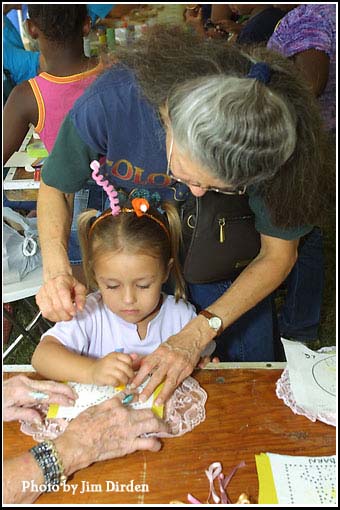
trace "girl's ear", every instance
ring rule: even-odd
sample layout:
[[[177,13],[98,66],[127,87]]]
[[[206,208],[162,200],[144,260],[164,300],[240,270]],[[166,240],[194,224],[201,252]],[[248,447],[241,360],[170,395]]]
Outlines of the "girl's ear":
[[[165,273],[164,278],[162,283],[165,283],[168,279],[169,275],[173,265],[174,260],[175,259],[171,258],[168,263]]]
[[[32,39],[38,39],[39,37],[39,30],[38,28],[31,19],[27,18],[25,22],[27,31],[29,35]]]
[[[91,30],[91,17],[89,16],[87,16],[84,22],[82,32],[84,37],[88,36]]]

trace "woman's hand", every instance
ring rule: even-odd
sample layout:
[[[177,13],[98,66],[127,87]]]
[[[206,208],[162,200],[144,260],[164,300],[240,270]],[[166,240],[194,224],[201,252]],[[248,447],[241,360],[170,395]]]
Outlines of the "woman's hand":
[[[69,423],[65,432],[54,441],[65,467],[65,473],[68,475],[95,462],[123,456],[138,450],[146,450],[157,451],[162,447],[160,442],[156,437],[143,438],[142,435],[147,433],[168,432],[167,427],[164,422],[158,419],[151,410],[136,410],[124,407],[117,397],[104,402],[97,406],[90,407]]]
[[[102,385],[108,385],[117,386],[121,384],[127,384],[134,376],[133,364],[135,355],[130,355],[122,353],[114,352],[94,361],[90,368],[90,379],[93,384]]]
[[[72,406],[78,397],[74,390],[66,384],[50,381],[44,381],[34,380],[22,375],[12,377],[4,382],[3,396],[4,400],[4,412],[3,417],[4,421],[22,420],[30,422],[41,423],[41,418],[39,412],[29,407],[43,403],[53,403],[68,406]]]
[[[210,356],[206,356],[200,359],[198,364],[197,367],[202,369],[205,368],[206,365],[211,362],[216,364],[219,363],[220,363],[220,359],[217,357],[210,358],[212,357]]]
[[[44,317],[54,322],[71,320],[77,312],[82,310],[85,304],[86,296],[86,287],[71,275],[64,273],[49,279],[40,289],[36,297],[36,302]]]
[[[194,9],[192,9],[186,8],[184,12],[184,21],[195,28],[199,26],[203,25],[202,14],[202,8],[198,6]]]
[[[228,33],[234,33],[238,35],[242,29],[243,28],[243,24],[237,23],[229,19],[223,19],[216,22],[216,26]]]
[[[146,401],[160,383],[164,381],[164,386],[159,394],[157,398],[157,404],[162,405],[171,395],[179,384],[192,373],[200,358],[200,354],[215,334],[207,324],[206,318],[198,316],[187,324],[178,334],[170,337],[167,341],[163,343],[152,353],[141,360],[141,367],[132,382],[133,387],[141,384],[148,375],[152,374],[150,380],[140,395],[140,401]]]

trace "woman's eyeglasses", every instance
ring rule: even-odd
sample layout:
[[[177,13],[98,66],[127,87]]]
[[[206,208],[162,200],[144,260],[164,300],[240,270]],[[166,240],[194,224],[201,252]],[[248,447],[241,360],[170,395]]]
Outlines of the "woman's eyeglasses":
[[[229,195],[241,195],[245,194],[246,190],[246,185],[242,188],[238,189],[222,188],[217,188],[213,186],[202,186],[201,184],[188,181],[178,178],[172,174],[170,167],[172,153],[173,145],[173,137],[171,140],[168,160],[167,169],[167,175],[174,181],[184,184],[188,186],[197,187],[205,191],[215,191],[213,192]]]

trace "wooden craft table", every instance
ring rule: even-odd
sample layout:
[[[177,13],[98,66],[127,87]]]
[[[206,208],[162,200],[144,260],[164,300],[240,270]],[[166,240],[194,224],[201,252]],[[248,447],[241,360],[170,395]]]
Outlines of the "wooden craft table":
[[[336,428],[318,421],[314,423],[305,417],[294,414],[275,394],[276,382],[280,377],[284,364],[221,363],[214,369],[197,370],[193,374],[208,394],[205,421],[192,431],[181,437],[162,439],[163,446],[160,452],[136,452],[125,457],[97,463],[76,473],[68,480],[68,484],[78,484],[75,494],[63,491],[42,494],[36,502],[40,504],[92,504],[168,504],[175,499],[186,503],[189,492],[204,503],[209,493],[209,486],[205,471],[212,462],[222,462],[224,475],[228,475],[239,462],[245,461],[245,467],[239,468],[228,486],[227,492],[232,502],[236,502],[240,494],[244,492],[249,495],[252,503],[257,503],[258,493],[258,481],[254,455],[263,452],[302,456],[327,456],[336,454]],[[33,438],[20,433],[18,422],[6,422],[3,431],[4,459],[9,458],[23,452],[34,444]],[[144,491],[131,491],[132,486],[140,485]],[[28,372],[28,376],[37,377]]]
[[[23,168],[11,168],[8,174],[5,178],[4,183],[4,193],[6,197],[9,201],[37,201],[38,197],[39,187],[39,182],[34,182],[34,173],[28,172]],[[16,188],[12,188],[13,184],[14,179],[16,183]]]

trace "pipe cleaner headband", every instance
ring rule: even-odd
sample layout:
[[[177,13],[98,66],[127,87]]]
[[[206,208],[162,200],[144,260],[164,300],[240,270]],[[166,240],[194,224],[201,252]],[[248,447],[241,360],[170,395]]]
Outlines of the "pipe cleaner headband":
[[[99,214],[91,226],[89,232],[89,236],[90,236],[96,224],[103,219],[109,216],[116,216],[122,212],[127,213],[135,213],[137,217],[147,216],[160,225],[165,232],[170,241],[170,234],[163,222],[151,214],[147,213],[150,207],[149,201],[145,198],[151,194],[146,190],[134,190],[134,197],[131,201],[132,208],[124,207],[119,207],[119,202],[118,193],[112,184],[109,184],[109,180],[104,180],[103,176],[99,174],[100,163],[95,160],[91,162],[90,167],[93,170],[92,177],[98,185],[102,187],[109,197],[110,203],[110,210],[106,211],[103,213]],[[150,196],[154,200],[160,201],[160,194],[154,194]]]
[[[264,84],[268,84],[271,78],[271,69],[269,65],[265,62],[258,62],[252,64],[249,71],[247,75],[248,78],[253,78],[259,81]]]
[[[110,185],[108,180],[104,180],[103,176],[99,174],[100,163],[95,160],[90,163],[90,167],[93,171],[92,173],[92,177],[98,185],[102,187],[107,194],[109,198],[110,202],[110,206],[113,217],[119,214],[121,209],[119,205],[118,194],[113,185]]]

